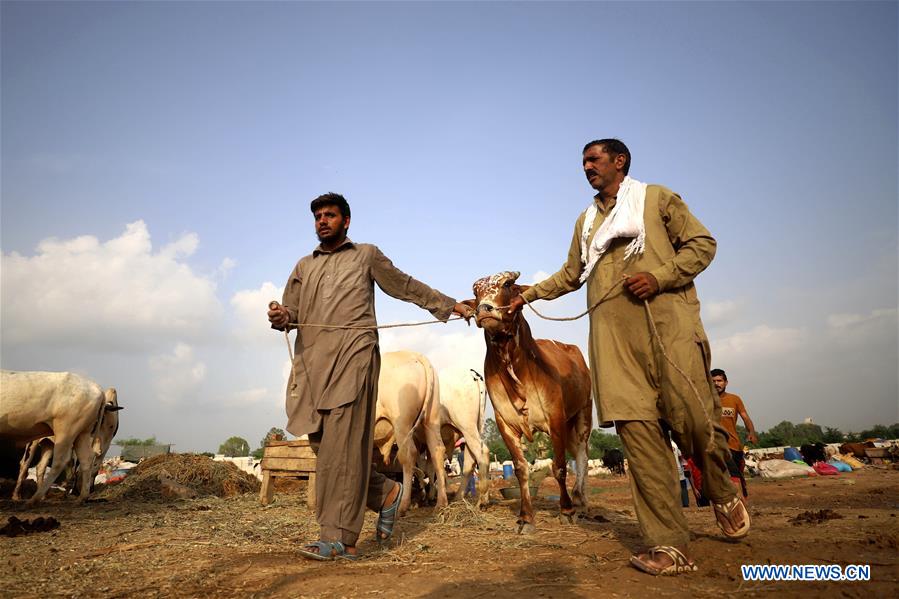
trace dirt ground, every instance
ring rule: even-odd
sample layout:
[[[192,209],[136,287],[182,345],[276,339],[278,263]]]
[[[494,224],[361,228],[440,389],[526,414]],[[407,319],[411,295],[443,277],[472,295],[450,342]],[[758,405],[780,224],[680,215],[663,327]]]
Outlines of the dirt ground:
[[[228,498],[208,497],[173,501],[93,500],[84,505],[55,496],[34,510],[0,499],[0,526],[12,516],[22,519],[49,515],[61,522],[57,529],[14,537],[0,536],[0,595],[11,597],[463,597],[467,599],[505,597],[718,597],[735,593],[742,596],[898,597],[899,585],[899,471],[870,466],[864,470],[838,476],[775,481],[749,480],[753,530],[744,542],[727,542],[719,535],[709,508],[685,510],[695,538],[691,546],[700,571],[674,578],[652,577],[630,568],[627,558],[641,543],[625,478],[590,478],[590,507],[575,525],[559,523],[557,504],[545,498],[559,492],[553,479],[544,480],[537,503],[538,533],[526,537],[515,534],[517,501],[494,498],[484,512],[457,501],[444,510],[416,508],[400,521],[393,546],[382,550],[372,540],[375,515],[367,517],[360,548],[366,556],[357,562],[310,562],[294,553],[300,542],[317,539],[315,521],[304,503],[305,489],[298,483],[276,492],[274,504],[262,508],[255,493]],[[869,564],[871,582],[745,582],[741,577],[740,564]],[[829,509],[824,518],[811,513]]]

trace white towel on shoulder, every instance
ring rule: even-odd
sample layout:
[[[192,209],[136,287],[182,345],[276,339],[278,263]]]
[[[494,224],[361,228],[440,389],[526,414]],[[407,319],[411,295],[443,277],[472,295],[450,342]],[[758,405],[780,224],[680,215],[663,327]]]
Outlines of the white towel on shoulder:
[[[580,278],[580,283],[586,281],[599,259],[607,249],[613,239],[620,237],[634,237],[625,249],[625,260],[634,255],[643,253],[645,240],[644,208],[647,184],[626,176],[620,185],[617,196],[616,204],[609,215],[601,224],[591,243],[587,244],[597,210],[595,201],[588,207],[582,230],[582,262],[585,266]]]

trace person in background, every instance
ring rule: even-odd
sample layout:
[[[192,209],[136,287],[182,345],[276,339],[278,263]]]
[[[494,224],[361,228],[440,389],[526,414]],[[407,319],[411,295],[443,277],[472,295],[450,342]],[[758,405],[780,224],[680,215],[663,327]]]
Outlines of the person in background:
[[[734,464],[728,464],[731,475],[739,480],[742,492],[744,498],[748,497],[745,475],[745,460],[743,446],[736,429],[737,423],[737,416],[739,415],[748,431],[747,440],[755,444],[758,439],[753,423],[740,396],[725,392],[728,385],[727,375],[723,369],[711,369],[712,380],[719,397],[721,408],[721,424],[728,434],[728,446]]]
[[[685,461],[679,449],[673,440],[671,443],[675,457],[675,462],[677,466],[681,492],[681,497],[682,507],[686,508],[690,506],[689,497],[688,483],[685,472]]]

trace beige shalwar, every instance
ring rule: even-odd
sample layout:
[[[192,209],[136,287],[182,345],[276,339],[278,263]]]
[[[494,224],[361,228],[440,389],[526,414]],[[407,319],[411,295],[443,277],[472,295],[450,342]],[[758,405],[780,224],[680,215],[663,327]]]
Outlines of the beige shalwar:
[[[392,485],[372,468],[372,438],[380,363],[377,329],[333,329],[313,327],[298,327],[294,359],[286,397],[287,430],[296,435],[309,434],[311,444],[317,455],[316,475],[316,512],[323,540],[355,545],[363,522],[364,508],[379,509]],[[374,284],[393,297],[416,304],[445,322],[452,313],[455,301],[402,272],[374,245],[354,243],[348,239],[332,252],[319,248],[298,262],[286,284],[282,302],[289,312],[290,322],[375,327]]]

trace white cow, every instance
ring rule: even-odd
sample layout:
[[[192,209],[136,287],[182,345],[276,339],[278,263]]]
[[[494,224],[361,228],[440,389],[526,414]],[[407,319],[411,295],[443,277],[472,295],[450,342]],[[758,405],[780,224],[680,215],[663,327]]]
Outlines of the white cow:
[[[448,455],[452,455],[453,448],[460,437],[464,437],[466,445],[461,484],[456,495],[457,499],[462,497],[470,479],[474,465],[477,464],[479,473],[478,492],[478,505],[486,505],[489,499],[489,451],[482,439],[487,396],[486,388],[482,376],[474,370],[459,367],[444,369],[439,374],[440,390],[439,428]]]
[[[443,467],[445,452],[439,429],[435,424],[439,422],[439,390],[436,373],[430,362],[422,355],[408,351],[384,353],[380,370],[374,432],[374,444],[380,451],[385,463],[389,463],[392,446],[396,444],[398,448],[397,457],[403,469],[403,494],[399,509],[400,514],[406,513],[411,503],[412,474],[419,455],[417,444],[427,447],[430,460],[437,465],[436,472],[437,501],[439,506],[445,506],[447,502],[445,489],[446,477]]]
[[[80,501],[87,498],[94,471],[96,451],[102,448],[101,434],[108,434],[110,423],[104,423],[106,413],[121,409],[117,404],[114,390],[110,390],[114,404],[107,408],[107,394],[95,383],[79,375],[71,373],[1,371],[0,376],[0,435],[14,440],[27,441],[53,436],[52,465],[28,503],[33,504],[43,499],[52,483],[70,461],[73,448],[79,463],[89,465],[80,469]],[[114,434],[118,419],[112,428]]]
[[[93,436],[91,445],[93,459],[93,463],[88,466],[91,472],[90,489],[103,463],[105,456],[118,429],[119,422],[118,410],[124,409],[117,404],[117,391],[113,388],[109,388],[104,391],[104,409],[100,426]],[[20,470],[16,486],[13,492],[12,499],[17,502],[20,498],[21,487],[27,477],[29,466],[32,462],[35,455],[41,455],[35,468],[38,487],[42,483],[45,473],[53,454],[54,446],[54,436],[48,436],[30,442],[27,447],[20,463]],[[86,466],[77,462],[73,476]],[[72,459],[70,463],[76,461]]]

